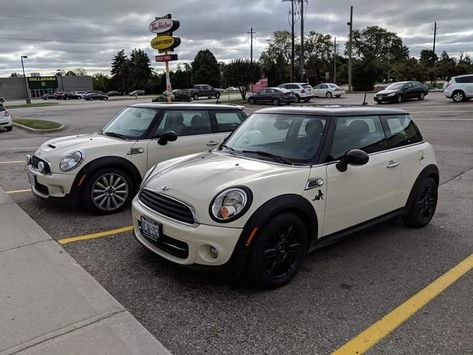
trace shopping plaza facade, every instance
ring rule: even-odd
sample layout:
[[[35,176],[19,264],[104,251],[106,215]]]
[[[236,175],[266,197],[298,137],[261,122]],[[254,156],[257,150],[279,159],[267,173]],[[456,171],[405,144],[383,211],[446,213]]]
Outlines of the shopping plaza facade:
[[[27,97],[27,90],[28,90],[31,98],[39,98],[46,93],[53,93],[59,91],[65,92],[78,91],[86,91],[93,90],[93,81],[91,76],[37,76],[27,77],[26,83],[24,77],[16,77],[0,78],[0,96],[8,100],[12,100],[23,99]]]

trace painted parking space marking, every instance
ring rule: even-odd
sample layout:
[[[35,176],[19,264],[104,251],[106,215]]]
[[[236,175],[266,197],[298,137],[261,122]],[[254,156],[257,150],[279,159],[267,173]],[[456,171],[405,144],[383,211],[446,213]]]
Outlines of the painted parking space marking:
[[[0,164],[15,164],[22,163],[26,164],[26,161],[24,160],[20,160],[18,161],[6,161],[0,162]]]
[[[81,241],[106,237],[127,232],[131,231],[133,230],[133,226],[127,226],[125,227],[119,228],[101,232],[84,235],[73,237],[66,238],[58,240],[58,243],[62,245],[68,244],[76,242]]]
[[[465,274],[473,268],[473,253],[471,255],[445,273],[419,292],[376,322],[334,352],[333,355],[358,354],[363,354],[380,341],[400,326],[418,311],[430,302]]]
[[[22,193],[31,192],[31,189],[22,189],[20,190],[14,190],[4,192],[7,194],[13,194]]]

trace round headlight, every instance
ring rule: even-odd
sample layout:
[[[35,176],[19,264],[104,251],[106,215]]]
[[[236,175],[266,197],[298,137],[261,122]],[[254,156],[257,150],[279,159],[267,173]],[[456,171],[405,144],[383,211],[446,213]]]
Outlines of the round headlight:
[[[220,193],[214,198],[210,208],[210,214],[213,219],[219,222],[230,222],[240,217],[249,207],[251,203],[251,192],[248,188],[238,187],[230,188]]]
[[[60,162],[59,167],[62,171],[69,171],[75,168],[81,163],[85,156],[83,152],[79,151],[76,151],[69,153],[62,158]]]

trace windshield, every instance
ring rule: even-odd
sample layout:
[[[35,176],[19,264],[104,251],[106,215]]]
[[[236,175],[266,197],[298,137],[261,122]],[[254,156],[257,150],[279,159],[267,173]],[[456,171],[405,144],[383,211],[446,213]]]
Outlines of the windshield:
[[[293,164],[305,164],[312,161],[319,149],[324,129],[326,125],[326,118],[314,116],[290,114],[257,114],[251,116],[234,132],[220,149],[225,148],[233,154],[241,154],[255,158],[275,161]]]
[[[132,107],[128,107],[110,122],[109,122],[101,132],[105,135],[116,136],[126,138],[139,138],[146,132],[153,120],[157,112],[156,109]]]
[[[385,89],[388,90],[397,90],[403,87],[404,85],[404,83],[394,83],[390,85]]]

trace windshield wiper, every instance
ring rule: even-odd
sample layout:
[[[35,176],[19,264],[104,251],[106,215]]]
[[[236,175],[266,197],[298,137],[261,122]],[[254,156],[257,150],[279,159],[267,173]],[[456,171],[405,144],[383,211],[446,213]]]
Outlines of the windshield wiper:
[[[231,152],[232,153],[236,152],[235,151],[235,149],[230,147],[223,143],[221,145],[220,143],[219,150],[221,150],[221,148],[225,148]]]
[[[265,151],[258,151],[242,150],[242,153],[251,153],[256,154],[260,156],[268,157],[273,159],[276,161],[286,164],[292,165],[292,162],[278,155],[273,154]]]
[[[113,132],[102,132],[103,135],[119,138],[124,139],[129,139],[129,137],[125,135],[119,133]]]

